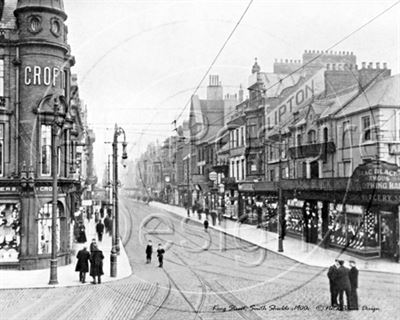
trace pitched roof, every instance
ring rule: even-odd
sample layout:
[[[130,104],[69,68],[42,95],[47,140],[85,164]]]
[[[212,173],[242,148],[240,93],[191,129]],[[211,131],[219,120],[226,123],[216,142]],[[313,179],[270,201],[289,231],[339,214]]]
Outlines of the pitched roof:
[[[367,88],[355,99],[342,109],[337,112],[336,116],[339,117],[345,116],[350,114],[367,110],[373,107],[379,106],[383,106],[400,107],[400,74],[396,75],[379,80],[373,83]]]

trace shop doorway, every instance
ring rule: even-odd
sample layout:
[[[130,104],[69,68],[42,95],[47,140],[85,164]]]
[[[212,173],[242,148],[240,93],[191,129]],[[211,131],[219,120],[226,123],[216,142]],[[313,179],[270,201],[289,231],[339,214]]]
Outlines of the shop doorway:
[[[387,258],[394,259],[397,254],[397,236],[398,232],[397,227],[399,222],[397,216],[394,212],[390,211],[379,211],[380,222],[379,220],[380,231],[381,255],[383,258]]]

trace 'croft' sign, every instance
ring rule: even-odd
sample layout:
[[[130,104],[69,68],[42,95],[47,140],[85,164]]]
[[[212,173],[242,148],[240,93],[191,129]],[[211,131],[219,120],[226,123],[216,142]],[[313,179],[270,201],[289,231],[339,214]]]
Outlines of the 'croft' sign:
[[[27,86],[47,86],[58,87],[65,88],[65,83],[64,70],[59,67],[53,67],[45,66],[47,67],[35,66],[26,66],[24,69],[24,84]]]

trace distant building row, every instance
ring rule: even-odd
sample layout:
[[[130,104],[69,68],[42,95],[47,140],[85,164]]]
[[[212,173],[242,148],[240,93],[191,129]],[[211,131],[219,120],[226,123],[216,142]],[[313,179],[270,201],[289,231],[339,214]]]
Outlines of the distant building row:
[[[274,62],[272,73],[263,72],[256,61],[252,68],[247,89],[249,98],[244,99],[244,91],[240,88],[238,95],[223,95],[223,89],[217,76],[210,76],[206,100],[194,95],[191,102],[190,119],[179,128],[178,136],[167,139],[157,159],[147,155],[147,167],[142,168],[146,179],[149,174],[149,165],[153,167],[152,177],[158,177],[158,171],[163,170],[157,186],[144,180],[143,185],[168,195],[168,202],[191,206],[195,202],[205,209],[222,211],[227,217],[256,223],[257,208],[261,207],[264,226],[275,231],[277,224],[278,188],[283,190],[285,209],[284,229],[288,235],[301,238],[305,241],[340,248],[365,257],[388,257],[398,259],[399,240],[400,173],[400,75],[392,76],[386,64],[363,63],[358,68],[355,54],[306,51],[301,60]],[[170,180],[166,181],[166,173]]]

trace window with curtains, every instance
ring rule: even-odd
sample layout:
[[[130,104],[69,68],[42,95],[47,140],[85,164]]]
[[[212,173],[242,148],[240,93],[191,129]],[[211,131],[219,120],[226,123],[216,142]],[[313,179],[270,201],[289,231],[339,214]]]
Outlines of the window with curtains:
[[[43,124],[41,126],[41,133],[40,137],[41,141],[41,175],[46,176],[50,176],[51,174],[51,125],[47,125]]]

